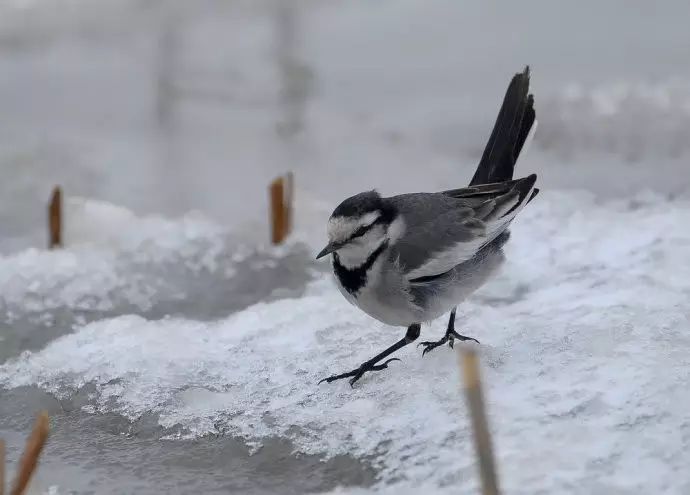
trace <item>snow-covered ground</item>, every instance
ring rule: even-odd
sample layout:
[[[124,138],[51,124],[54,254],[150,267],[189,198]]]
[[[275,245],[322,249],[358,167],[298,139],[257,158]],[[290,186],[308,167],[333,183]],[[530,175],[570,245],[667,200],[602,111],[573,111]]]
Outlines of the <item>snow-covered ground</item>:
[[[213,492],[477,493],[476,467],[455,352],[440,348],[422,359],[419,348],[404,349],[389,369],[362,379],[353,390],[346,383],[316,384],[321,377],[353,367],[399,338],[402,330],[378,324],[347,304],[329,280],[326,266],[311,259],[323,241],[323,224],[330,210],[346,195],[375,186],[385,193],[458,187],[466,182],[484,144],[510,76],[530,62],[540,124],[533,146],[519,163],[519,174],[538,172],[542,193],[516,220],[503,272],[461,307],[460,328],[479,339],[488,408],[505,493],[690,493],[690,430],[690,321],[690,86],[688,5],[609,2],[554,7],[549,1],[495,7],[481,2],[396,2],[302,3],[292,11],[278,3],[160,2],[104,2],[100,10],[87,9],[79,1],[0,2],[0,101],[5,117],[0,126],[0,218],[0,436],[8,440],[13,461],[36,409],[49,408],[55,431],[34,487],[39,491],[95,493]],[[297,233],[286,247],[266,247],[265,184],[288,168],[297,172]],[[66,250],[45,251],[45,200],[56,182],[66,188]],[[441,335],[445,321],[423,327],[423,338]]]
[[[690,268],[686,264],[690,235],[678,226],[690,223],[690,202],[668,200],[652,194],[633,199],[597,203],[591,195],[547,192],[517,222],[506,269],[490,289],[463,306],[461,328],[480,339],[487,394],[503,485],[508,493],[637,493],[645,491],[683,493],[690,485],[682,470],[690,462],[687,382],[690,377],[688,306]],[[476,493],[471,433],[460,392],[456,354],[443,348],[422,359],[418,349],[407,348],[390,370],[368,377],[352,390],[346,383],[316,386],[319,377],[350,368],[399,337],[400,330],[384,327],[348,306],[328,279],[316,278],[301,297],[260,303],[211,323],[182,318],[152,320],[131,314],[95,321],[51,342],[43,350],[24,354],[0,366],[0,384],[6,389],[36,384],[59,398],[68,399],[89,383],[94,386],[81,409],[91,414],[116,413],[134,421],[152,413],[171,439],[216,435],[237,436],[259,449],[263,438],[291,438],[297,452],[330,456],[345,454],[361,457],[374,456],[378,483],[452,485],[454,493]],[[425,336],[441,335],[443,321],[424,329]],[[12,285],[3,284],[3,293],[12,292]]]

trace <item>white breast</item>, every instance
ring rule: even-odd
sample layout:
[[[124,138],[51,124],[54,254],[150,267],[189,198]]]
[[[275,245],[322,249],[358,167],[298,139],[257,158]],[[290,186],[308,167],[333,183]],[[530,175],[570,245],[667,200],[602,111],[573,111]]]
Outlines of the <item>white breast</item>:
[[[337,276],[335,276],[336,284],[343,295],[349,302],[370,316],[383,323],[393,326],[408,326],[419,321],[421,310],[413,304],[404,287],[402,276],[385,256],[381,256],[372,266],[367,274],[366,283],[356,294],[351,294],[346,288],[342,286]]]

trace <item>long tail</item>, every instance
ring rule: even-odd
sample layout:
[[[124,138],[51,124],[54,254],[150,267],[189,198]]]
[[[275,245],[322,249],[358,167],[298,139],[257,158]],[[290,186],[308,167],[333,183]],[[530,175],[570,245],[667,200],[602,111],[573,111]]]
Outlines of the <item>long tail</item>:
[[[470,186],[500,182],[512,179],[515,165],[523,146],[536,122],[535,116],[533,95],[529,94],[530,71],[528,65],[522,73],[518,73],[512,79],[506,93],[494,127]]]

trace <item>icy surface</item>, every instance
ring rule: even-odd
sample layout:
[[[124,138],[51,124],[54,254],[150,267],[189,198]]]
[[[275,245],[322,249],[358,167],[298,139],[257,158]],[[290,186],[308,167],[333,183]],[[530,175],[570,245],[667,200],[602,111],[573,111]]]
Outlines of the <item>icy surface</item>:
[[[225,234],[217,225],[191,215],[177,222],[159,217],[139,218],[126,209],[98,201],[70,198],[65,207],[67,221],[64,242],[70,249],[53,251],[33,248],[0,257],[0,288],[3,294],[2,303],[10,308],[36,312],[65,307],[73,309],[110,309],[118,298],[142,308],[150,306],[152,297],[167,289],[152,275],[166,265],[181,263],[190,271],[215,270],[226,243]],[[141,272],[132,274],[133,267],[139,267]]]
[[[398,493],[476,493],[474,461],[454,354],[444,348],[421,360],[418,348],[400,352],[403,362],[350,390],[346,383],[316,387],[319,377],[351,368],[400,337],[401,331],[381,326],[350,308],[325,280],[312,283],[305,298],[274,300],[300,294],[313,269],[309,255],[322,247],[324,219],[339,199],[376,186],[383,194],[460,187],[473,173],[510,76],[529,62],[540,127],[530,153],[520,160],[518,174],[537,172],[542,193],[516,224],[504,273],[461,308],[463,329],[481,340],[490,410],[506,493],[689,493],[687,364],[688,274],[689,125],[688,3],[572,2],[503,3],[430,1],[301,3],[290,14],[276,1],[0,0],[0,105],[4,114],[0,127],[0,193],[0,319],[0,434],[20,450],[30,414],[50,407],[55,429],[40,473],[61,491],[153,493],[194,483],[197,492],[275,493],[275,485],[296,493],[305,478],[324,477],[314,488],[367,482],[356,463],[374,457],[382,489]],[[297,175],[297,220],[310,249],[293,245],[283,254],[255,246],[266,237],[266,183],[291,168]],[[67,195],[67,250],[45,253],[45,200],[56,183]],[[317,457],[291,456],[289,437],[300,452],[346,453],[349,464],[323,469]],[[283,125],[293,115],[302,131],[286,141]],[[296,36],[288,44],[279,24],[292,16]],[[422,338],[439,337],[445,322],[437,320]],[[250,459],[238,434],[260,453]],[[556,190],[589,189],[594,197]],[[110,202],[74,201],[73,194]],[[651,188],[659,195],[630,196]],[[61,397],[58,402],[40,390],[34,384]],[[255,222],[250,232],[238,224]]]
[[[690,484],[682,469],[690,462],[689,365],[690,268],[688,264],[690,204],[682,200],[669,201],[655,194],[639,195],[634,200],[599,202],[588,194],[546,192],[517,220],[508,250],[509,260],[500,278],[461,308],[460,329],[479,338],[488,402],[503,485],[508,493],[686,493]],[[263,439],[277,436],[291,439],[303,453],[375,455],[381,485],[453,487],[455,493],[476,493],[476,479],[469,424],[460,392],[456,353],[442,348],[423,358],[413,346],[398,353],[404,362],[362,380],[353,390],[345,383],[315,385],[325,375],[350,369],[399,338],[403,332],[374,322],[347,304],[328,279],[313,281],[304,297],[259,304],[213,323],[181,319],[147,320],[138,316],[123,316],[91,323],[35,352],[29,352],[0,366],[0,387],[11,388],[35,384],[66,399],[87,384],[96,385],[85,410],[98,414],[112,411],[131,419],[154,413],[171,439],[215,434],[241,436],[258,449]],[[440,336],[444,321],[423,329],[423,338]]]
[[[70,197],[65,200],[65,229],[63,242],[67,248],[53,251],[31,248],[0,257],[0,310],[4,309],[11,314],[22,313],[44,314],[55,309],[106,311],[125,304],[145,311],[160,299],[183,299],[191,277],[206,273],[221,279],[231,279],[237,272],[237,266],[245,263],[257,268],[276,265],[276,261],[292,252],[298,243],[294,240],[287,246],[279,248],[250,244],[198,213],[190,213],[179,219],[169,219],[159,216],[137,216],[128,209],[102,201]]]

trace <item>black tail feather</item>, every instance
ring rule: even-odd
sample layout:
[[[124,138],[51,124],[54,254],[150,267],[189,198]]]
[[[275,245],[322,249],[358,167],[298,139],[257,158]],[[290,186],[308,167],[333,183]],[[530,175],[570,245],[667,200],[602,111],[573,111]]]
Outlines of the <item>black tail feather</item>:
[[[512,79],[506,93],[494,127],[479,164],[470,185],[484,184],[504,181],[512,179],[515,164],[532,127],[535,121],[534,100],[532,95],[528,95],[530,74],[528,65],[523,72],[515,75]]]
[[[520,155],[520,154],[530,132],[531,131],[536,119],[536,114],[534,108],[534,98],[532,94],[529,93],[527,103],[523,117],[521,126],[516,145],[514,156],[516,161]],[[514,167],[515,162],[513,162]]]
[[[530,174],[529,176],[519,179],[513,189],[519,194],[519,198],[515,205],[507,212],[502,216],[508,216],[515,210],[520,207],[527,198],[526,204],[534,198],[538,193],[538,189],[532,189],[537,179],[537,174]],[[531,191],[533,191],[528,199],[527,196]]]
[[[527,196],[528,193],[533,190],[533,187],[536,182],[537,178],[537,174],[530,174],[530,175],[518,180],[518,184],[514,187],[519,191],[520,198],[519,203],[523,202]]]

